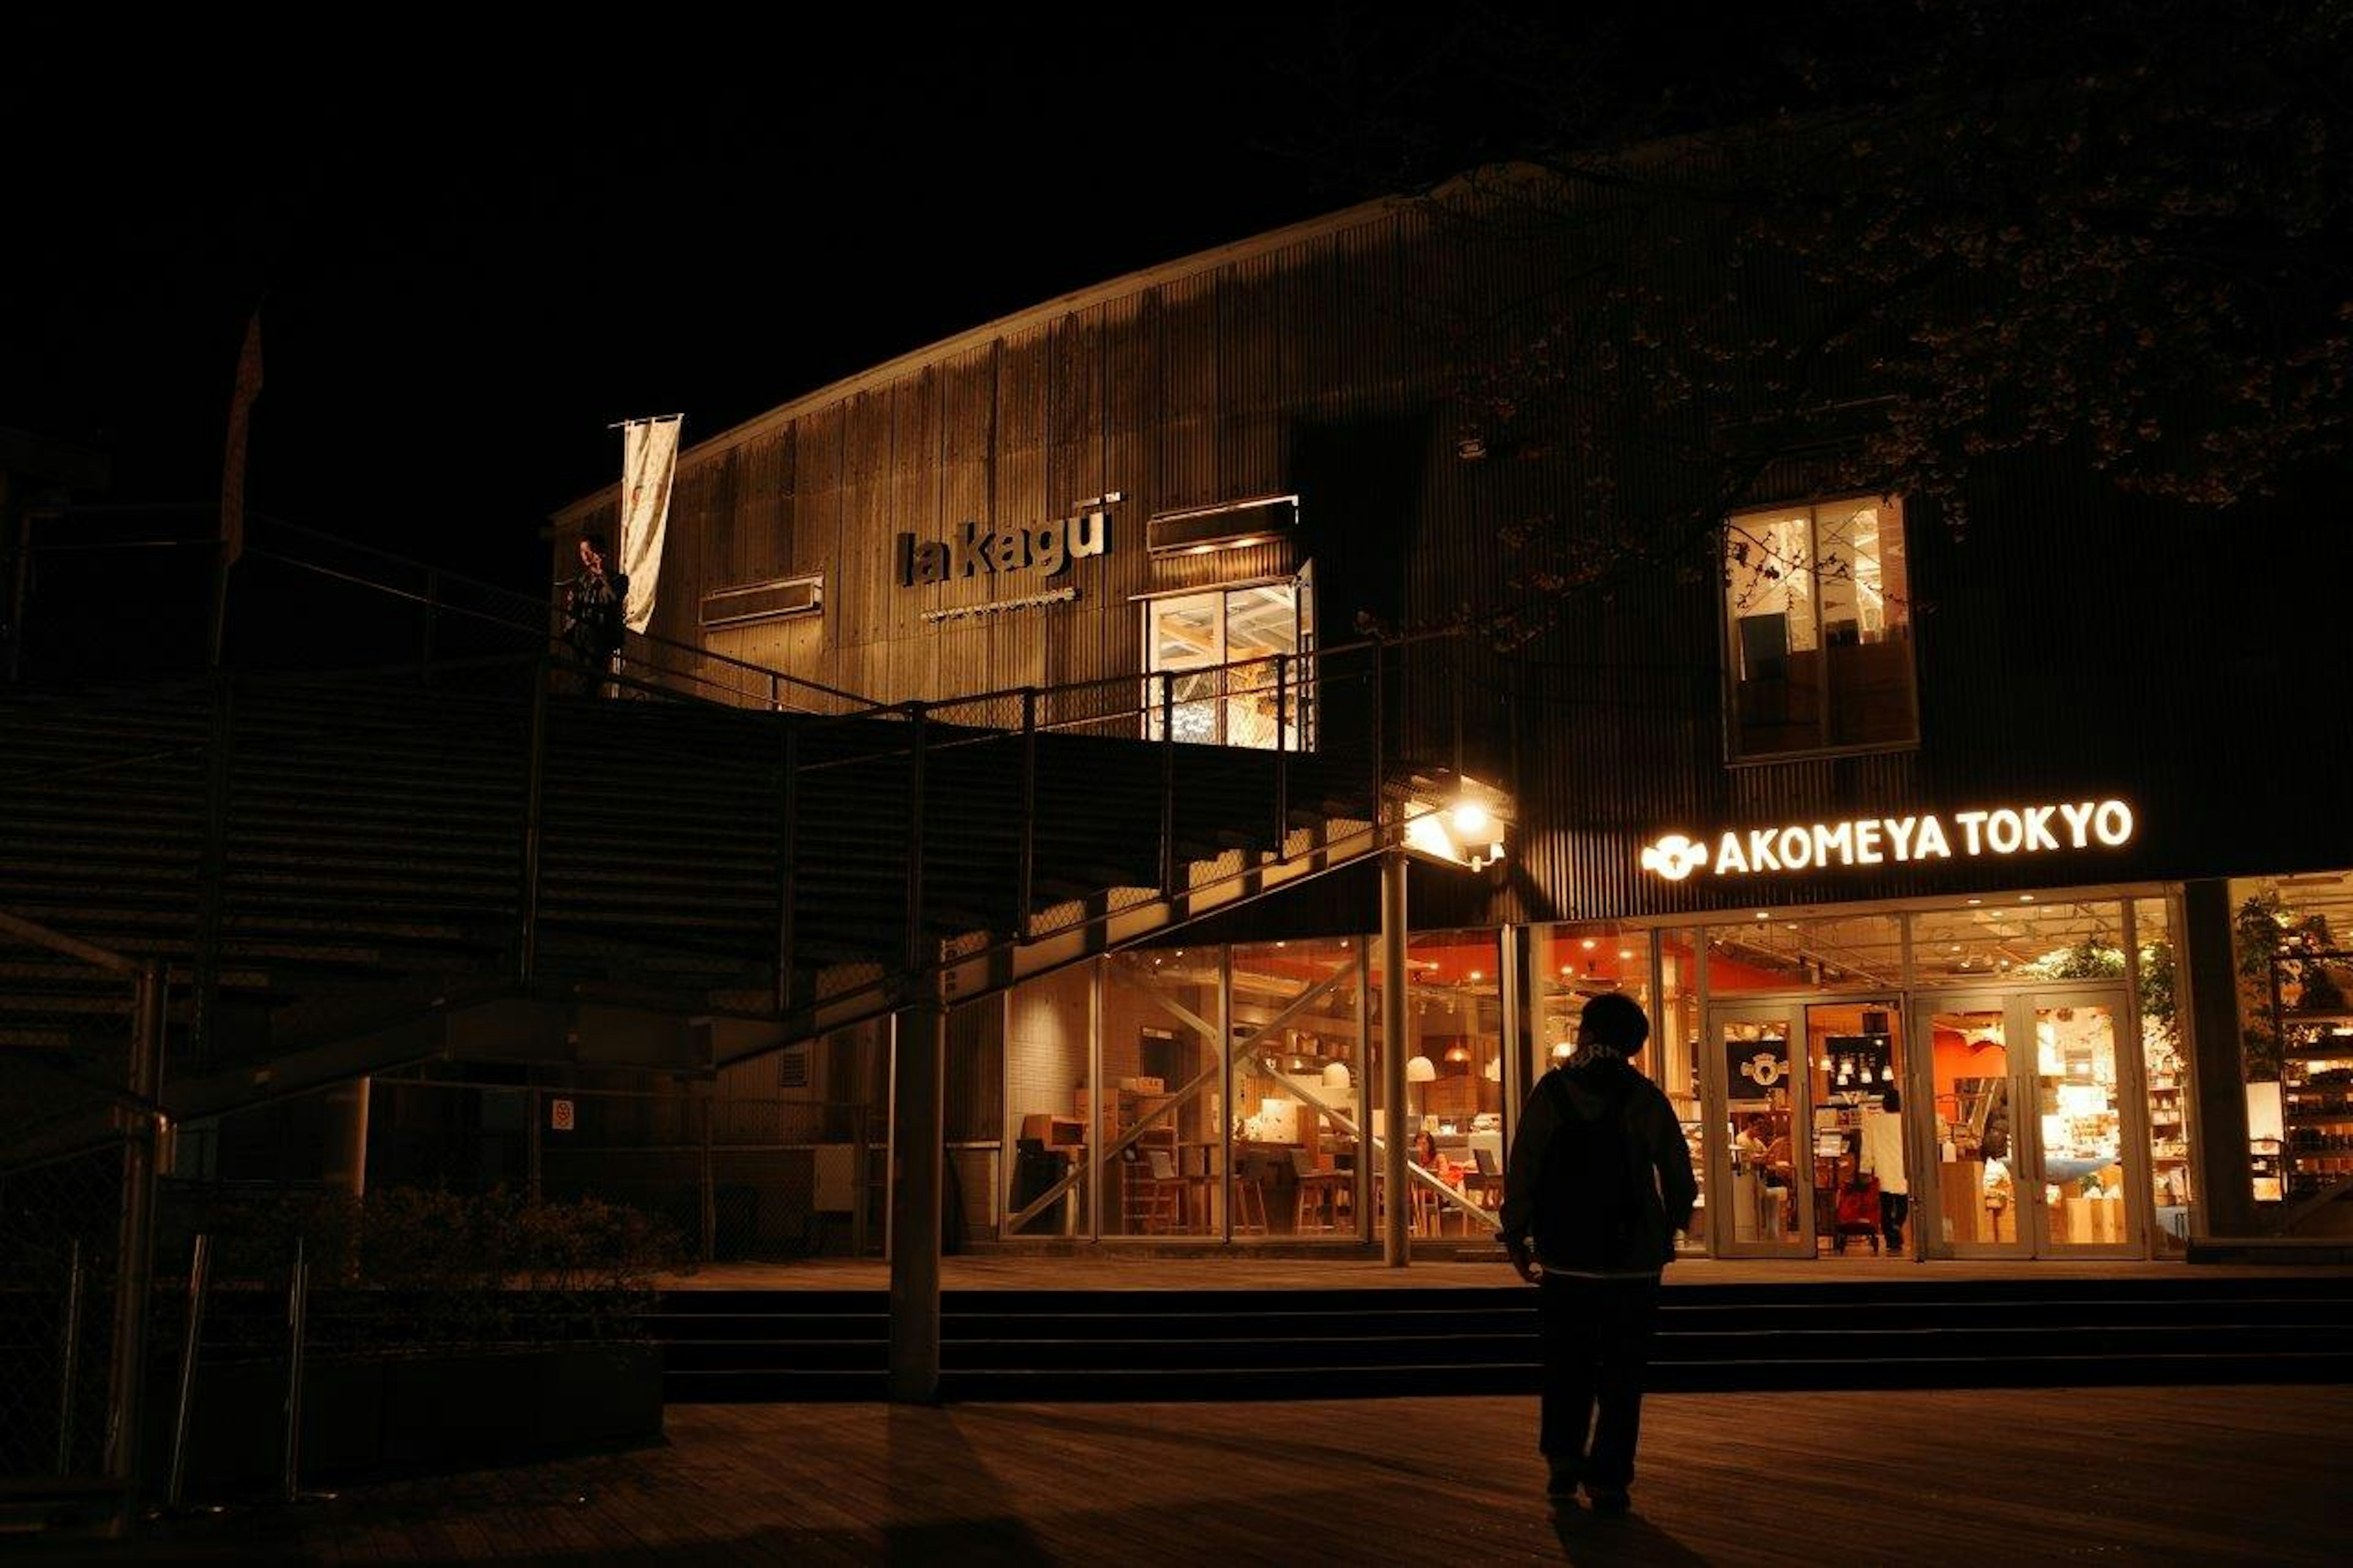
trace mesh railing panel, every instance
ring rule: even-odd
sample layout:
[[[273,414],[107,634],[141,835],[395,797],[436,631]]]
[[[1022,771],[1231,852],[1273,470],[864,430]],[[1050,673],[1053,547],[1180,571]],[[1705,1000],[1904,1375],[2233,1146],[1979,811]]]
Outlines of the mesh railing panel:
[[[117,1292],[124,1279],[120,1256],[126,1159],[122,1112],[135,1012],[132,981],[12,935],[0,945],[0,1478],[98,1475],[104,1468],[111,1410],[111,1373]]]

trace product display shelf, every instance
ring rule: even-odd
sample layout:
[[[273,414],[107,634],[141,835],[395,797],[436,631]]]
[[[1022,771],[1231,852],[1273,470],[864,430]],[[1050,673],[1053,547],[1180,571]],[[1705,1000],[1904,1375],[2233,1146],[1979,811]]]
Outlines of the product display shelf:
[[[2256,1163],[2259,1190],[2265,1175],[2274,1176],[2277,1195],[2294,1204],[2353,1180],[2353,950],[2297,948],[2276,954],[2272,963],[2271,1000],[2281,1059],[2282,1123],[2286,1136],[2274,1144],[2271,1159]]]

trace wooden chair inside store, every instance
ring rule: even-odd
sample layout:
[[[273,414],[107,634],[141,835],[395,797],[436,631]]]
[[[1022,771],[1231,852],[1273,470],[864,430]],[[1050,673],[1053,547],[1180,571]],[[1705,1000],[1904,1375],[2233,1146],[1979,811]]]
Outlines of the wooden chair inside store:
[[[1432,1236],[1437,1234],[1440,1216],[1440,1200],[1435,1193],[1409,1175],[1409,1234],[1415,1236]],[[1387,1205],[1386,1181],[1377,1172],[1374,1178],[1377,1196],[1376,1224],[1385,1222]]]
[[[1353,1173],[1316,1168],[1312,1153],[1301,1147],[1289,1151],[1296,1185],[1294,1232],[1337,1229],[1343,1194],[1353,1184]]]
[[[1170,1233],[1185,1229],[1187,1182],[1176,1170],[1173,1154],[1168,1150],[1154,1148],[1142,1151],[1144,1161],[1142,1169],[1132,1173],[1132,1193],[1136,1200],[1132,1220],[1133,1229],[1148,1233]]]
[[[1264,1196],[1264,1177],[1257,1173],[1247,1170],[1237,1172],[1233,1186],[1234,1216],[1233,1230],[1235,1234],[1266,1235],[1268,1229]]]
[[[1472,1149],[1474,1170],[1469,1180],[1470,1184],[1479,1193],[1482,1207],[1500,1209],[1503,1199],[1504,1176],[1494,1152],[1482,1147]]]

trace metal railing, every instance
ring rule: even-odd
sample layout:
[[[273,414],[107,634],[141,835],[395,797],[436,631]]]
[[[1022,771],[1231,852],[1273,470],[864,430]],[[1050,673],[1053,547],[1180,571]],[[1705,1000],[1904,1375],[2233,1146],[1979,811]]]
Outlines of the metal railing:
[[[1334,864],[1381,847],[1397,824],[1389,811],[1418,790],[1461,774],[1463,726],[1462,633],[1447,629],[1299,653],[1250,658],[1199,668],[1006,689],[930,702],[904,702],[854,717],[901,721],[898,740],[846,760],[804,761],[828,728],[818,721],[788,733],[783,790],[777,1013],[792,1017],[819,1002],[835,1005],[828,1020],[849,1022],[839,1005],[864,996],[869,1016],[932,984],[948,965],[971,966],[1045,937],[1102,932],[1136,902],[1222,893],[1303,854]],[[904,948],[893,963],[815,999],[792,994],[795,951],[791,888],[803,851],[800,809],[807,773],[843,767],[902,769],[908,877]],[[1153,879],[1128,887],[1129,899],[1071,897],[1049,907],[1039,884],[1040,744],[1054,734],[1129,740],[1153,744],[1163,763],[1152,809]],[[941,940],[923,877],[928,776],[944,758],[961,752],[1014,750],[1019,753],[1004,775],[1018,779],[1018,871],[1005,914],[961,938]],[[1263,858],[1231,851],[1205,863],[1193,853],[1178,823],[1178,752],[1265,761],[1271,774],[1259,821],[1227,825],[1264,831]],[[1187,701],[1266,703],[1271,710],[1268,747],[1239,748],[1187,741],[1174,719]],[[1319,785],[1346,779],[1346,798],[1311,802],[1318,825],[1303,826],[1293,813],[1296,780],[1311,764]],[[1179,682],[1199,683],[1215,695],[1179,698]],[[1444,656],[1417,666],[1416,656],[1442,648]]]
[[[1311,855],[1323,868],[1377,847],[1414,777],[1461,773],[1467,640],[1451,630],[1235,660],[1216,667],[1008,688],[932,701],[888,704],[663,639],[638,639],[617,670],[583,669],[549,629],[544,605],[402,557],[258,517],[245,557],[419,620],[413,662],[320,674],[315,652],[297,672],[227,668],[153,697],[149,710],[176,713],[178,731],[144,736],[130,722],[121,756],[70,764],[79,782],[203,761],[193,1044],[198,1063],[219,1058],[219,997],[242,846],[236,811],[240,781],[275,765],[270,721],[249,713],[307,691],[318,696],[314,731],[371,722],[351,692],[422,683],[453,700],[429,718],[438,752],[513,781],[512,879],[502,891],[449,892],[450,919],[473,930],[505,925],[503,977],[528,985],[541,975],[552,795],[567,785],[550,773],[556,701],[586,694],[623,701],[698,701],[789,714],[775,728],[633,735],[626,725],[603,725],[599,754],[721,777],[773,804],[771,842],[751,855],[773,865],[776,915],[763,962],[774,981],[765,1011],[827,1028],[881,1014],[955,965],[991,964],[1012,950],[1054,937],[1100,948],[1139,904],[1213,901]],[[813,798],[871,782],[878,815],[861,833],[899,853],[898,889],[877,898],[899,921],[898,940],[820,963],[804,924],[807,879],[847,853],[834,828],[810,820]],[[1050,867],[1048,819],[1073,800],[1071,772],[1113,757],[1067,750],[1090,740],[1120,741],[1129,794],[1103,805],[1103,842],[1126,863],[1097,868],[1062,844],[1059,875]],[[969,838],[973,805],[953,792],[976,775],[988,778],[1004,875],[976,909],[971,888],[945,894],[949,837]],[[1187,794],[1206,773],[1248,783],[1215,824],[1189,821]],[[1139,747],[1158,756],[1155,787],[1135,785]],[[1218,746],[1199,740],[1245,730],[1263,745]],[[464,695],[501,698],[497,710],[468,710]],[[199,690],[208,723],[191,731],[189,710]],[[290,1038],[306,1034],[301,1017],[280,1017]],[[63,778],[37,769],[9,782]]]
[[[317,667],[321,648],[350,649],[353,663],[395,663],[426,669],[488,656],[535,654],[562,658],[569,653],[554,617],[554,602],[262,513],[248,512],[244,556],[224,582],[216,511],[192,506],[97,506],[59,509],[39,516],[66,521],[138,520],[156,530],[177,520],[193,526],[174,536],[36,542],[29,547],[29,591],[15,613],[0,613],[26,641],[68,636],[69,658],[92,657],[86,634],[108,631],[100,584],[58,584],[55,592],[73,597],[72,615],[94,617],[79,640],[44,622],[43,574],[90,563],[111,590],[135,563],[178,603],[203,604],[188,586],[212,582],[209,616],[177,628],[185,662]],[[628,632],[620,663],[641,681],[727,706],[829,714],[858,711],[876,705],[859,694],[659,634]],[[149,596],[134,590],[119,597],[125,614],[151,614]],[[140,647],[156,648],[158,626],[141,624]],[[15,674],[16,650],[11,646],[6,673]]]
[[[162,1124],[158,1103],[166,1006],[165,970],[0,910],[0,962],[19,973],[49,963],[99,978],[101,991],[120,986],[119,1007],[94,1015],[85,1008],[45,1015],[33,998],[0,1005],[0,1304],[10,1353],[0,1357],[0,1474],[16,1492],[37,1490],[41,1478],[61,1489],[93,1491],[118,1521],[134,1505],[140,1462],[156,1167]]]

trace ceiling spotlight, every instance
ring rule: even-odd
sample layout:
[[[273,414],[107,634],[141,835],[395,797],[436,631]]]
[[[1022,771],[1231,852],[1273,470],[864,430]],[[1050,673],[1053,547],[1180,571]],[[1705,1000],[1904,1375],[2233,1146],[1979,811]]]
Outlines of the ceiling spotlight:
[[[1466,800],[1456,805],[1451,816],[1452,827],[1466,840],[1477,839],[1487,835],[1493,820],[1485,807],[1478,802]]]

